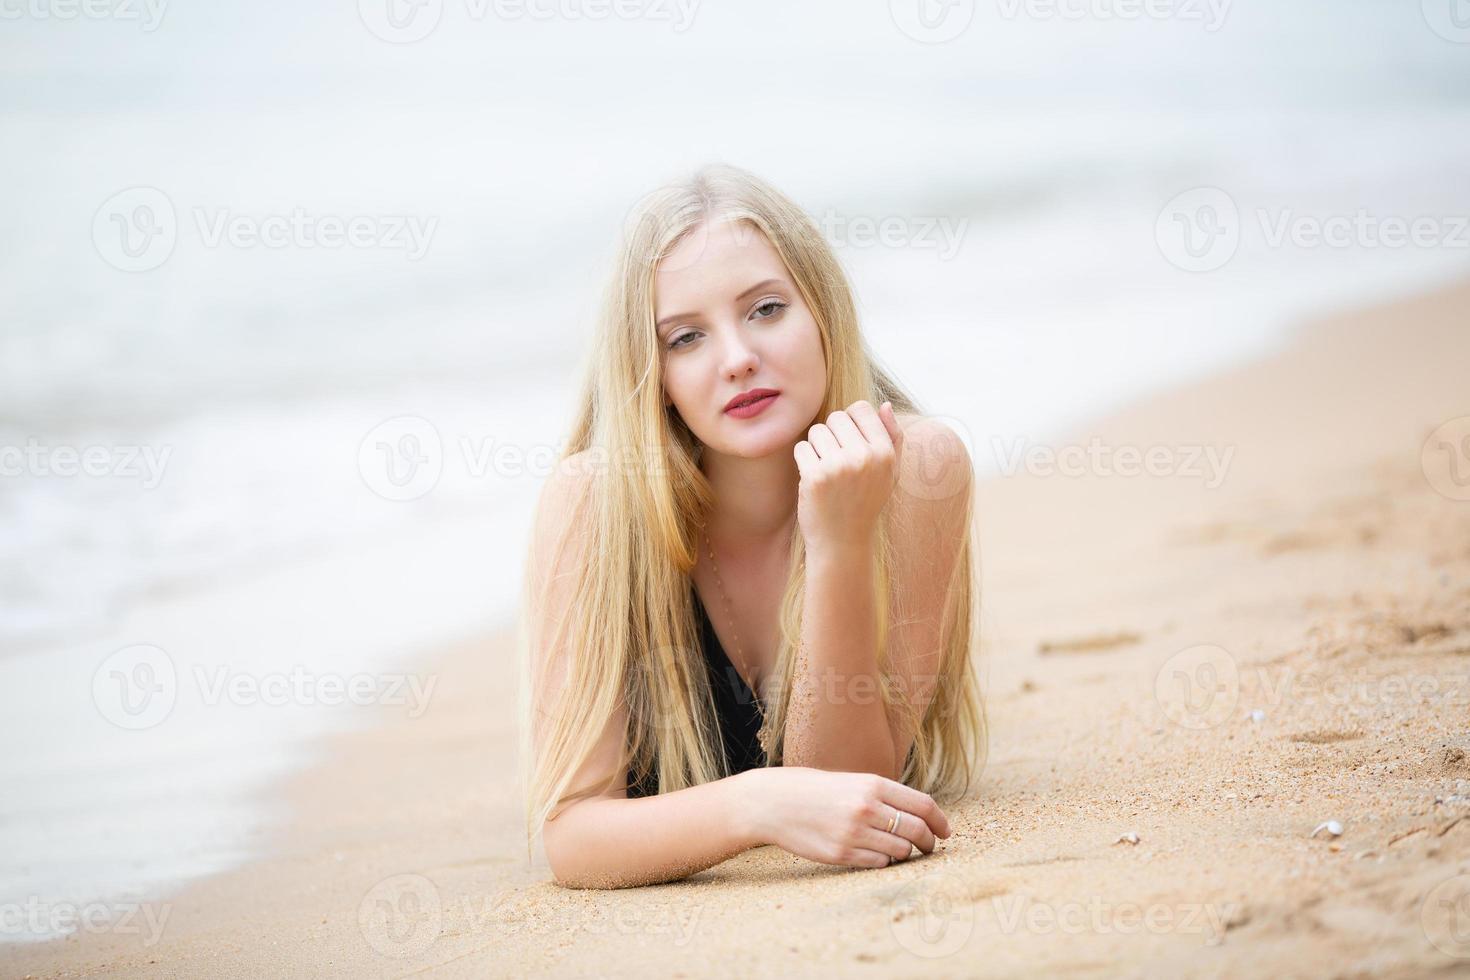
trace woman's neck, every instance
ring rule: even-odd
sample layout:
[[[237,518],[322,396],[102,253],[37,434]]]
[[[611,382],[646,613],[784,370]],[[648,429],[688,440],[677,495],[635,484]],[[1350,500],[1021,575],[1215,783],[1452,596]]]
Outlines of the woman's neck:
[[[780,452],[756,459],[718,454],[706,449],[700,465],[714,491],[714,508],[708,520],[708,532],[713,541],[723,543],[726,551],[768,543],[780,537],[788,539],[795,526],[800,472],[791,452]]]

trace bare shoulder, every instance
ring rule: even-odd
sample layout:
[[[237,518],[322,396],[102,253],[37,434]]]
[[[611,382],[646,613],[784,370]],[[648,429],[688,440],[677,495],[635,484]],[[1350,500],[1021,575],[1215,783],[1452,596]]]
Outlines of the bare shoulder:
[[[894,497],[898,506],[907,513],[926,513],[932,518],[966,501],[974,480],[973,462],[964,438],[948,423],[935,417],[904,413],[896,416],[903,433],[899,478]]]
[[[594,454],[589,450],[583,450],[559,460],[544,481],[540,493],[538,508],[547,519],[570,519],[589,503],[596,480],[597,472]]]
[[[583,535],[576,533],[587,526],[585,519],[595,483],[595,471],[589,451],[581,451],[558,461],[540,489],[532,531],[532,562],[545,568],[554,562],[554,553],[561,552],[569,545],[576,550]]]
[[[893,550],[893,582],[909,626],[895,625],[895,650],[936,649],[937,636],[925,636],[922,631],[936,628],[967,540],[974,544],[974,471],[966,438],[944,421],[930,416],[898,416],[904,431],[897,484],[890,499],[889,537]]]

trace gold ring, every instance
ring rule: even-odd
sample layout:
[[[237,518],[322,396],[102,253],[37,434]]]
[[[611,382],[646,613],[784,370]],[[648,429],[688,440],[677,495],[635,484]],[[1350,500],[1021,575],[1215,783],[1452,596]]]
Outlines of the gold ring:
[[[894,815],[887,828],[886,833],[893,833],[898,824],[902,813],[895,808]]]

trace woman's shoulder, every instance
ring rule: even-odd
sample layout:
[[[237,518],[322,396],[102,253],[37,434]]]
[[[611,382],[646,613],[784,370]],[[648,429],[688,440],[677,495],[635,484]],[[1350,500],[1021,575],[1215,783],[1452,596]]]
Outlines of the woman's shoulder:
[[[973,472],[973,462],[968,445],[968,432],[961,421],[949,418],[912,413],[896,413],[895,417],[903,433],[903,445],[900,462],[904,470],[919,470],[952,478]]]
[[[940,417],[903,413],[895,415],[904,434],[897,482],[892,498],[895,518],[909,531],[940,528],[946,531],[952,528],[958,515],[966,511],[974,484],[974,466],[962,424]],[[926,539],[922,534],[911,539],[916,543]]]
[[[544,481],[540,492],[543,503],[559,507],[573,507],[590,493],[596,477],[595,455],[588,449],[567,455],[557,461]]]
[[[586,527],[585,513],[595,481],[596,469],[588,452],[582,451],[563,458],[557,462],[545,479],[540,489],[533,525],[532,543],[534,552],[544,553],[563,544],[568,533],[574,538],[582,538],[577,529]]]

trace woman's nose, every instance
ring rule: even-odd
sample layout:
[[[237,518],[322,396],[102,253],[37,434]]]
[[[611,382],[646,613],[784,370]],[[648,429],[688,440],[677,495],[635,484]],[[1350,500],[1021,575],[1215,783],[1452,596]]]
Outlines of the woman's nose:
[[[722,354],[724,373],[729,377],[734,378],[750,373],[759,366],[759,357],[755,350],[741,335],[738,329],[727,332]]]

